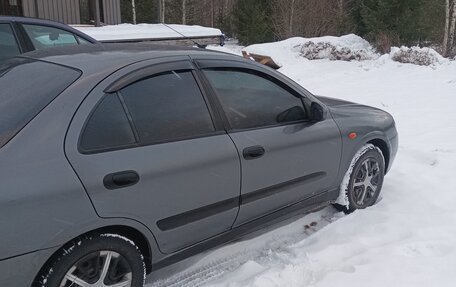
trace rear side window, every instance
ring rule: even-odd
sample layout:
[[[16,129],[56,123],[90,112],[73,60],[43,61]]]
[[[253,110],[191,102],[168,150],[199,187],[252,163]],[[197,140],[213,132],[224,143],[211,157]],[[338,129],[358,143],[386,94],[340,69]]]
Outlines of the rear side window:
[[[8,61],[0,66],[0,147],[3,146],[43,109],[80,76],[80,72],[69,68],[49,63],[25,59],[18,58]]]
[[[191,72],[187,71],[171,71],[140,80],[126,87],[116,94],[107,95],[95,108],[86,125],[82,135],[80,144],[83,152],[100,152],[141,145],[146,145],[207,135],[215,131],[212,120],[202,94]]]
[[[20,54],[20,51],[12,29],[10,25],[8,24],[0,24],[0,62],[17,55]]]
[[[134,135],[129,122],[122,105],[117,95],[107,95],[95,109],[86,125],[81,141],[81,146],[84,151],[89,151],[104,150],[124,147],[136,143]]]
[[[125,101],[128,110],[132,118],[142,144],[148,144],[174,140],[198,136],[209,134],[215,130],[214,126],[204,99],[194,78],[190,71],[173,71],[154,76],[137,82],[123,89],[121,93]]]

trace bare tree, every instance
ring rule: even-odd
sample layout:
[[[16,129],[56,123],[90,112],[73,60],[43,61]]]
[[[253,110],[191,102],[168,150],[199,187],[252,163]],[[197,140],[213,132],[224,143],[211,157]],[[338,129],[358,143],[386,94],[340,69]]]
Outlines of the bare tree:
[[[444,30],[443,49],[443,54],[445,57],[448,53],[449,34],[450,13],[450,0],[445,0],[445,25]]]
[[[214,0],[210,0],[210,5],[211,9],[210,7],[211,15],[211,27],[214,27],[214,19],[215,15],[214,6]]]
[[[135,0],[131,0],[132,12],[132,18],[133,24],[137,25],[135,24],[137,24],[136,15],[136,9]]]
[[[282,39],[291,37],[293,34],[295,24],[294,23],[296,11],[296,0],[274,0],[272,3],[273,19],[272,23],[273,23],[275,33],[277,38]],[[300,6],[302,0],[298,0],[300,3],[297,5]]]
[[[443,49],[443,54],[444,56],[448,56],[452,49],[455,43],[456,15],[456,0],[446,0],[445,3],[445,23],[444,32]]]
[[[345,10],[347,0],[340,0],[336,1],[332,0],[272,0],[272,20],[276,38],[281,39],[297,36],[311,37],[325,35],[338,35],[340,30],[340,24],[347,13]]]
[[[453,49],[454,45],[455,45],[456,21],[456,0],[453,0],[452,7],[452,12],[450,17],[449,32],[449,37],[448,44],[449,50]]]
[[[289,25],[289,35],[292,36],[293,34],[293,24],[295,9],[295,0],[291,0],[290,3],[290,7]]]
[[[187,2],[186,0],[182,0],[182,24],[185,25],[186,25],[186,2]]]
[[[166,8],[165,6],[166,0],[159,0],[159,12],[160,18],[159,16],[160,23],[165,23],[165,16]]]

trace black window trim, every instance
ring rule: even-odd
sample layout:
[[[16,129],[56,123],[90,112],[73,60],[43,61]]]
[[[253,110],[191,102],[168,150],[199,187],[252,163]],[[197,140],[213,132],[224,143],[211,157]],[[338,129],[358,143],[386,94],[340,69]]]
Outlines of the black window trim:
[[[80,153],[86,155],[96,154],[115,151],[158,145],[162,144],[178,142],[195,139],[206,138],[226,134],[225,129],[219,127],[220,124],[216,124],[217,120],[216,119],[217,116],[208,101],[207,96],[196,74],[194,69],[175,69],[167,70],[171,65],[166,65],[158,64],[136,70],[128,74],[140,73],[126,80],[120,81],[127,76],[125,75],[117,80],[106,89],[104,94],[98,101],[91,110],[89,114],[86,118],[78,136],[77,148]],[[141,143],[138,132],[127,106],[126,105],[120,90],[130,85],[141,80],[172,71],[190,71],[195,81],[202,96],[214,128],[212,132],[195,135],[162,140],[149,143]],[[135,143],[115,147],[92,149],[85,149],[82,145],[82,139],[88,123],[98,107],[107,96],[117,96],[119,99],[129,123],[135,138]],[[119,87],[122,86],[121,89],[114,89],[117,91],[108,93],[109,87]],[[147,71],[155,71],[151,74],[147,74]],[[121,82],[118,86],[114,84]],[[142,75],[142,77],[137,76]]]
[[[308,99],[303,95],[282,81],[264,72],[257,69],[253,69],[244,65],[238,65],[240,66],[232,65],[209,65],[205,67],[200,67],[199,73],[200,75],[208,85],[207,89],[209,89],[212,96],[216,104],[218,112],[222,114],[222,119],[224,123],[225,128],[228,133],[234,133],[257,130],[267,129],[271,128],[288,126],[300,124],[307,126],[314,124],[310,119],[307,119],[283,123],[280,123],[255,127],[238,129],[232,127],[227,117],[215,88],[212,86],[204,73],[204,70],[224,70],[243,71],[247,71],[252,74],[259,76],[276,84],[290,93],[297,98],[300,99],[303,107],[306,111],[308,116],[310,107],[306,104],[305,100]]]

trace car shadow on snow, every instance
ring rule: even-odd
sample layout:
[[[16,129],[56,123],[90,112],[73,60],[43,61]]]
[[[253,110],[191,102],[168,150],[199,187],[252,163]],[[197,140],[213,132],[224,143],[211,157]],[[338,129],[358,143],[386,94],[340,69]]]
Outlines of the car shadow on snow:
[[[275,253],[285,252],[291,246],[302,241],[345,215],[337,211],[333,207],[329,206],[308,212],[301,211],[294,214],[286,220],[272,222],[266,226],[241,237],[231,242],[186,259],[175,264],[156,271],[149,275],[146,281],[146,287],[191,287],[203,286],[229,273],[234,271],[246,263],[253,260],[257,262],[270,260],[271,255],[273,258]]]

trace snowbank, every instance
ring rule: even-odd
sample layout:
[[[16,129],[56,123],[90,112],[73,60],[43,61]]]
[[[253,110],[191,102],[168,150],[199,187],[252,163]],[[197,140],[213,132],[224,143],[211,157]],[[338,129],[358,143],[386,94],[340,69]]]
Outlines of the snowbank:
[[[446,63],[448,61],[432,48],[406,47],[397,48],[393,47],[390,54],[385,54],[389,57],[380,56],[370,44],[362,38],[356,35],[351,34],[339,37],[334,37],[330,36],[314,38],[303,38],[297,37],[278,42],[253,45],[245,48],[246,52],[271,56],[281,67],[291,57],[295,58],[302,57],[309,60],[317,60],[328,59],[332,61],[340,60],[345,61],[360,61],[377,60],[382,64],[388,59],[396,62],[427,66]]]
[[[308,38],[296,37],[275,43],[259,44],[246,47],[245,50],[251,53],[262,54],[272,56],[273,59],[282,58],[282,55],[277,55],[280,49],[284,53],[286,53],[285,57],[289,56],[290,52],[296,56],[300,56],[310,60],[323,59],[351,61],[356,59],[357,61],[375,59],[379,57],[374,48],[364,39],[353,34],[337,37],[329,36],[314,38]]]
[[[183,37],[180,34],[172,30],[173,29],[188,37],[220,36],[222,33],[219,29],[197,26],[170,24],[171,29],[162,24],[139,24],[135,25],[131,24],[121,24],[117,25],[111,25],[99,27],[87,26],[72,26],[86,34],[99,41],[114,40],[141,39],[147,38],[162,39]]]
[[[438,52],[431,48],[427,48],[413,47],[411,48],[402,46],[401,48],[393,47],[391,50],[390,56],[393,61],[404,63],[408,63],[417,65],[428,66],[437,64],[441,64],[447,61],[446,59],[441,56]]]

